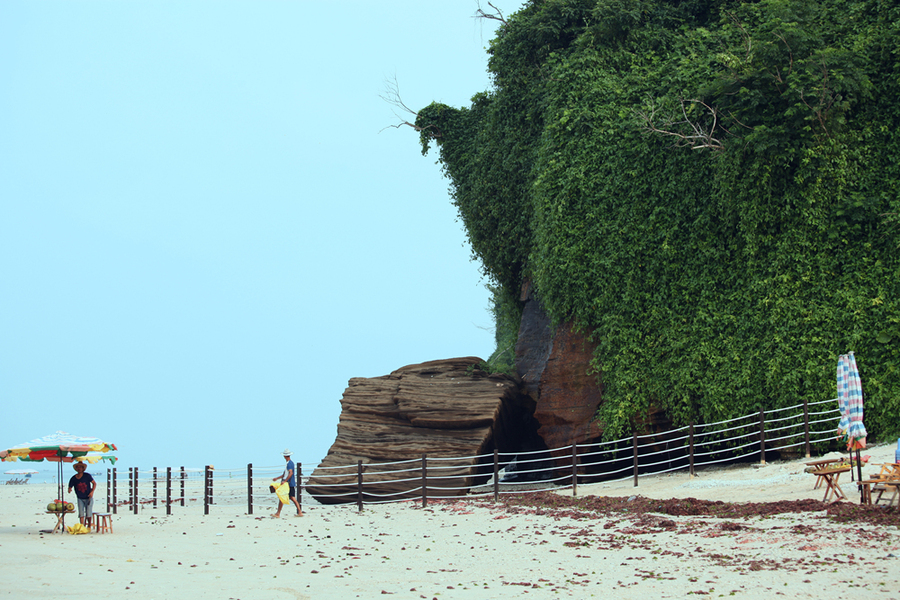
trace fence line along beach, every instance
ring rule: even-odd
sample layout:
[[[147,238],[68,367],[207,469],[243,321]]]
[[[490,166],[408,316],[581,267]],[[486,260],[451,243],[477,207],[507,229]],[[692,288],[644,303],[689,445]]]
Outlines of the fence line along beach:
[[[245,501],[210,505],[206,514],[201,500],[174,505],[169,515],[163,503],[139,502],[137,513],[123,509],[113,516],[113,534],[65,535],[43,533],[56,518],[44,511],[56,488],[49,484],[0,486],[0,560],[8,566],[3,591],[13,597],[52,598],[64,591],[68,597],[102,599],[132,595],[143,598],[337,599],[378,597],[460,599],[568,597],[681,598],[693,595],[767,599],[779,594],[800,598],[845,598],[867,593],[876,598],[897,598],[900,587],[900,540],[896,508],[857,506],[852,481],[841,481],[850,501],[825,505],[803,458],[789,461],[706,467],[693,474],[683,471],[641,477],[637,488],[627,479],[578,486],[576,499],[571,488],[528,495],[502,495],[497,504],[490,493],[470,499],[430,499],[424,508],[420,500],[373,504],[320,505],[305,497],[304,517],[271,518],[275,495],[262,496],[250,515]],[[792,502],[804,510],[752,517],[753,504],[731,514],[683,515],[664,511],[672,502],[655,504],[645,499],[696,498],[682,506],[701,505],[703,501]],[[870,447],[870,464],[893,461],[893,445]],[[203,496],[203,478],[188,478],[186,498]],[[845,507],[863,520],[848,520],[843,511],[830,518],[828,506]],[[629,510],[601,508],[614,497]]]
[[[694,424],[661,433],[538,451],[507,454],[496,451],[488,454],[459,457],[439,456],[389,462],[369,462],[327,467],[317,464],[305,470],[302,462],[295,463],[304,499],[327,503],[355,503],[360,511],[365,504],[401,501],[418,497],[426,506],[429,498],[459,499],[470,498],[475,494],[492,495],[495,503],[504,495],[529,491],[571,489],[574,496],[579,485],[628,481],[638,488],[641,478],[680,471],[693,475],[700,469],[755,460],[765,466],[767,458],[786,456],[809,457],[814,449],[820,451],[838,447],[834,434],[841,414],[834,399],[774,409],[714,423]],[[106,469],[106,506],[114,513],[124,506],[134,513],[142,503],[162,504],[170,512],[174,506],[201,502],[206,513],[214,505],[246,504],[248,513],[253,515],[255,503],[268,500],[270,479],[282,472],[283,467],[256,467],[252,464],[230,469],[170,467]]]

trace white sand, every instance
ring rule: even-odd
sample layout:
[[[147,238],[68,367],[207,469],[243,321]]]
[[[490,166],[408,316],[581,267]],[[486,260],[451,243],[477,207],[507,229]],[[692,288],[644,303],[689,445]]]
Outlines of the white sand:
[[[138,516],[119,508],[112,535],[52,535],[39,532],[52,527],[56,518],[42,511],[57,491],[54,484],[22,486],[0,485],[0,563],[3,573],[0,598],[232,598],[244,600],[378,598],[388,595],[403,599],[593,598],[673,598],[734,596],[740,598],[900,598],[900,532],[897,528],[831,523],[820,513],[732,521],[700,517],[652,517],[637,525],[624,514],[611,519],[578,520],[549,511],[512,513],[488,501],[431,502],[424,510],[415,502],[369,506],[360,515],[355,506],[308,506],[300,519],[286,507],[280,520],[269,518],[270,510],[256,506],[254,515],[247,515],[245,506],[215,506],[204,516],[202,506],[174,507],[170,517],[163,508],[143,507]],[[803,460],[757,467],[745,466],[708,470],[692,480],[684,473],[641,478],[638,489],[629,481],[578,487],[579,495],[642,496],[657,498],[695,498],[730,501],[769,501],[804,498],[822,499],[823,491],[813,489],[813,477],[803,472]],[[872,462],[893,461],[893,446],[871,448]],[[850,502],[859,502],[850,478],[842,483]],[[674,531],[658,527],[664,518],[675,522]]]

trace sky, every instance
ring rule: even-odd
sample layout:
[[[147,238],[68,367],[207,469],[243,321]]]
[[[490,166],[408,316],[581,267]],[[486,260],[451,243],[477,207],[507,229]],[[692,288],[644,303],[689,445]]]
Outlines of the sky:
[[[398,124],[394,108],[383,100],[389,82],[396,81],[403,101],[416,110],[434,101],[466,107],[473,94],[490,89],[486,51],[497,21],[476,19],[477,0],[407,1],[99,1],[69,2],[4,0],[0,5],[0,446],[7,448],[60,430],[117,444],[118,468],[214,465],[218,469],[283,464],[282,449],[291,448],[295,460],[310,464],[322,459],[335,439],[342,395],[351,377],[379,377],[408,364],[460,356],[488,357],[495,348],[486,282],[474,261],[434,151],[423,157],[416,132]],[[4,463],[4,469],[30,467],[56,472],[48,463]],[[521,7],[520,0],[493,2],[506,16]]]

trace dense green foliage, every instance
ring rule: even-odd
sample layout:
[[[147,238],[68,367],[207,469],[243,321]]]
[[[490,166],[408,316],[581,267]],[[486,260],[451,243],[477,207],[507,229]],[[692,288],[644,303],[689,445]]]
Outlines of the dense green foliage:
[[[764,0],[757,2],[707,0],[532,0],[501,27],[489,50],[494,90],[474,96],[471,106],[457,109],[433,103],[417,115],[424,152],[435,143],[474,251],[507,303],[527,279],[555,321],[573,320],[596,344],[593,368],[603,375],[605,401],[598,414],[609,436],[620,435],[651,403],[664,407],[678,423],[715,420],[834,396],[837,354],[854,350],[862,373],[869,435],[883,439],[900,431],[900,224],[900,197],[900,4],[881,0]]]
[[[495,327],[495,336],[496,348],[483,367],[487,371],[491,373],[505,373],[512,374],[516,373],[515,356],[515,350],[522,313],[522,308],[517,298],[500,287],[487,285],[493,296],[492,314]]]

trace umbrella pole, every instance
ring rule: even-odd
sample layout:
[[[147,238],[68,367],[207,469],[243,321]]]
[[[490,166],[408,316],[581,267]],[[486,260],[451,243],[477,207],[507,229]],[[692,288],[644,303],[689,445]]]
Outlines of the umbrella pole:
[[[862,482],[861,461],[860,450],[857,446],[856,451],[857,477],[857,482]],[[862,504],[864,493],[864,488],[860,483],[859,487],[860,495],[860,501]]]
[[[66,502],[63,493],[64,488],[63,485],[63,463],[61,459],[58,463],[58,497],[60,502]],[[64,507],[61,519],[61,523],[62,525],[60,533],[65,533],[65,518],[66,512]]]

